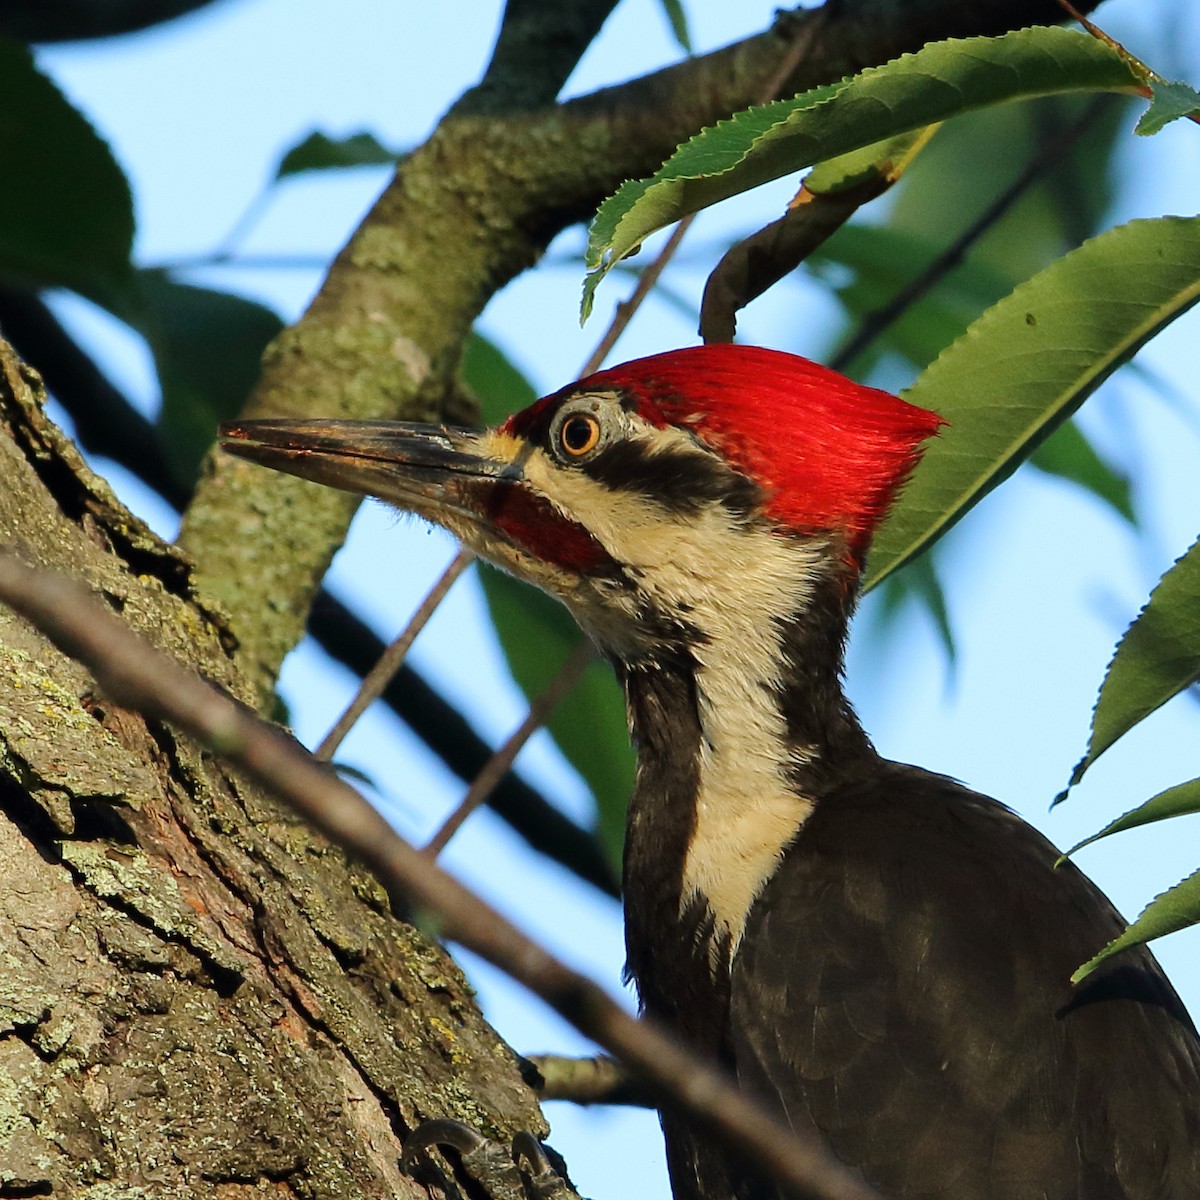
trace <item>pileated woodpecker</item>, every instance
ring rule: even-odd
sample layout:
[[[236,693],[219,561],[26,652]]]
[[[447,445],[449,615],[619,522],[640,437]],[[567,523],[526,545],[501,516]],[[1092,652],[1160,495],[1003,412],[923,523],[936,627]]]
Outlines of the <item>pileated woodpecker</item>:
[[[382,498],[448,528],[478,554],[560,598],[613,665],[625,689],[639,772],[629,811],[624,874],[628,966],[647,1012],[732,1069],[740,1083],[795,1126],[818,1131],[836,1155],[892,1200],[1200,1200],[1200,1047],[1191,1019],[1151,954],[1141,947],[1115,958],[1075,989],[1070,974],[1124,928],[1102,892],[1009,809],[946,778],[878,756],[841,690],[844,639],[870,538],[940,418],[797,357],[760,348],[710,346],[670,352],[602,371],[541,400],[496,428],[479,432],[391,423],[250,420],[224,429],[227,450],[303,477]],[[678,1200],[775,1197],[771,1184],[667,1109],[662,1115],[673,1189]]]

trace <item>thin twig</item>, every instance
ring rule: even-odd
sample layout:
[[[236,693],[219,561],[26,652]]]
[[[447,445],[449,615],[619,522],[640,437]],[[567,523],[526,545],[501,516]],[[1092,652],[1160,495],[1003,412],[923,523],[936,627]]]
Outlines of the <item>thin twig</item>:
[[[807,1200],[881,1200],[875,1192],[853,1176],[810,1135],[790,1130],[740,1091],[732,1077],[694,1054],[652,1023],[630,1016],[595,983],[563,964],[399,836],[369,802],[284,733],[139,638],[76,582],[58,574],[30,569],[10,554],[0,555],[0,598],[43,632],[60,650],[83,663],[112,702],[174,725],[214,753],[226,756],[262,786],[276,793],[335,843],[362,860],[394,895],[433,919],[446,937],[472,950],[532,990],[584,1034],[617,1056],[647,1082],[763,1170]]]
[[[315,757],[323,761],[328,761],[354,725],[369,706],[381,696],[398,670],[414,640],[436,610],[454,583],[475,558],[472,552],[461,547],[455,557],[427,594],[401,633],[387,648],[361,682],[360,688],[350,704],[314,752]]]
[[[1045,170],[1061,160],[1065,152],[1086,130],[1109,102],[1108,96],[1097,96],[1085,111],[1061,136],[1046,144],[1014,182],[950,245],[928,265],[926,269],[897,292],[889,302],[865,317],[856,334],[828,364],[835,370],[843,371],[888,328],[893,324],[914,304],[960,264],[969,248],[1006,214]]]
[[[554,709],[576,684],[595,655],[590,643],[582,639],[566,659],[548,685],[531,701],[527,715],[515,731],[493,755],[473,781],[465,797],[424,848],[424,853],[434,858],[442,851],[463,823],[488,797],[511,766],[526,743],[548,718]]]

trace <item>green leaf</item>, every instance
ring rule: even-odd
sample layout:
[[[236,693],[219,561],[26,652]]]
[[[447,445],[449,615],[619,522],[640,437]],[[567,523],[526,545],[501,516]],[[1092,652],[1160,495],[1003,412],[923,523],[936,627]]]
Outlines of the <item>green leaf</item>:
[[[399,157],[397,153],[387,148],[371,132],[363,131],[340,138],[332,138],[322,132],[314,131],[284,153],[274,176],[278,180],[305,172],[382,165],[394,165]]]
[[[607,663],[597,660],[587,667],[578,685],[565,697],[547,720],[547,728],[561,750],[589,787],[597,804],[599,838],[615,866],[620,864],[626,806],[633,786],[635,761],[626,723],[624,703],[619,687]],[[532,698],[543,691],[583,635],[564,607],[547,595],[481,563],[480,576],[491,615],[514,678],[526,696]]]
[[[1174,817],[1200,812],[1200,779],[1196,779],[1162,791],[1132,810],[1112,821],[1101,830],[1073,846],[1064,857],[1073,855],[1081,848],[1113,834]]]
[[[588,238],[587,263],[592,270],[585,284],[584,316],[599,281],[615,262],[631,253],[646,236],[702,208],[818,162],[975,108],[1042,95],[1083,91],[1138,89],[1140,81],[1129,64],[1112,48],[1084,34],[1060,28],[1037,27],[1015,31],[998,38],[957,39],[936,43],[836,84],[814,89],[797,97],[749,110],[702,132],[680,147],[650,179],[628,182],[599,209]]]
[[[939,125],[930,125],[911,130],[822,162],[813,168],[804,181],[805,190],[814,195],[830,195],[860,187],[866,182],[885,177],[891,182],[898,180],[929,142],[938,129]]]
[[[106,304],[125,286],[135,225],[129,184],[107,145],[50,80],[38,70],[28,49],[0,36],[0,161],[3,165],[0,186],[0,275],[15,278],[30,288],[67,287]]]
[[[1103,460],[1075,422],[1067,421],[1033,452],[1029,462],[1039,470],[1074,483],[1107,504],[1132,525],[1137,523],[1131,497],[1131,483],[1129,477]]]
[[[1200,94],[1186,83],[1177,81],[1169,82],[1151,82],[1151,102],[1149,107],[1141,116],[1135,127],[1135,134],[1150,136],[1160,131],[1165,125],[1179,118],[1200,116]]]
[[[142,332],[154,355],[163,399],[158,422],[164,450],[180,482],[189,487],[194,481],[201,461],[215,437],[218,423],[237,415],[258,378],[263,350],[283,326],[279,317],[264,306],[235,295],[177,282],[161,271],[146,270],[137,273],[138,306],[118,313]]]
[[[910,402],[940,412],[950,423],[927,447],[922,463],[875,540],[869,565],[869,587],[924,551],[1005,478],[1119,366],[1158,331],[1200,299],[1200,218],[1169,217],[1133,222],[1096,237],[1036,275],[982,315],[967,332],[926,369],[905,395]]]
[[[691,55],[693,51],[685,10],[680,0],[661,0],[662,7],[667,18],[673,35],[677,43],[686,54]]]
[[[1123,950],[1178,931],[1200,922],[1200,869],[1172,888],[1156,897],[1127,929],[1072,975],[1072,983],[1078,983],[1088,976],[1104,961]]]
[[[1119,642],[1102,684],[1093,717],[1091,735],[1086,753],[1073,772],[1069,786],[1076,784],[1093,762],[1123,734],[1171,698],[1200,679],[1200,541],[1196,542],[1160,579],[1146,605]]]

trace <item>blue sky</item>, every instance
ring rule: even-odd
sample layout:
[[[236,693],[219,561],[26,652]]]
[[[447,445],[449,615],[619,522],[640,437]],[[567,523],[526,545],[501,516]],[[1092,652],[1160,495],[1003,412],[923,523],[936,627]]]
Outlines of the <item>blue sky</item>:
[[[1103,758],[1068,804],[1047,812],[1086,743],[1088,714],[1114,643],[1161,573],[1194,540],[1200,503],[1200,410],[1194,349],[1199,328],[1194,313],[1166,332],[1141,357],[1157,382],[1125,370],[1090,401],[1084,420],[1101,448],[1136,472],[1141,535],[1067,484],[1025,471],[960,526],[948,601],[961,653],[951,669],[926,618],[911,613],[884,643],[863,629],[851,645],[848,687],[882,752],[951,774],[1015,807],[1061,845],[1069,845],[1156,791],[1196,775],[1197,707],[1181,697]],[[106,43],[46,49],[40,61],[110,142],[135,186],[139,260],[148,264],[191,260],[221,246],[263,189],[281,152],[315,128],[337,135],[368,129],[397,149],[417,143],[485,64],[500,5],[410,7],[373,0],[227,0],[167,28]],[[500,823],[482,813],[454,841],[446,862],[527,929],[616,991],[622,958],[619,912],[528,853]],[[482,325],[546,391],[575,376],[628,283],[610,278],[589,327],[577,327],[579,269],[567,264],[518,278],[486,311]],[[364,506],[330,579],[387,637],[396,632],[454,550],[447,537],[373,504]],[[462,580],[413,651],[415,659],[494,741],[502,739],[523,716],[523,704],[481,619],[477,584]],[[653,1116],[554,1105],[549,1118],[582,1192],[594,1196],[668,1196]],[[363,169],[337,179],[301,179],[277,191],[238,248],[249,254],[322,262],[340,245],[387,180],[387,172]],[[424,840],[463,790],[389,715],[372,712],[340,754],[379,781],[380,801],[404,834]],[[1079,860],[1128,916],[1196,864],[1195,819],[1088,849]],[[1111,224],[1136,216],[1195,211],[1200,131],[1181,122],[1150,142],[1130,140]],[[585,92],[673,60],[677,52],[655,0],[625,0],[570,82],[569,92]],[[1112,0],[1099,18],[1165,74],[1199,80],[1200,14],[1177,0]],[[837,318],[831,300],[813,284],[787,283],[749,310],[740,325],[743,339],[815,355]],[[577,1051],[580,1040],[536,1002],[468,960],[486,1012],[518,1051]],[[351,681],[305,646],[287,663],[282,685],[304,740],[317,742],[349,698]],[[158,400],[145,352],[131,335],[81,302],[60,302],[117,380],[152,411]],[[322,277],[313,266],[197,270],[190,278],[240,290],[296,317]],[[689,5],[697,48],[713,47],[768,24],[775,5]],[[695,341],[693,325],[666,303],[653,300],[617,350],[621,359]],[[787,182],[703,218],[689,243],[701,248],[778,214]],[[588,797],[543,734],[520,761],[523,769],[583,820]],[[1197,933],[1172,937],[1157,950],[1194,1011],[1200,1011]],[[116,472],[124,498],[171,536],[171,517]],[[675,277],[674,287],[698,295],[707,259],[695,252]],[[564,259],[581,245],[577,230],[560,238],[551,255]]]

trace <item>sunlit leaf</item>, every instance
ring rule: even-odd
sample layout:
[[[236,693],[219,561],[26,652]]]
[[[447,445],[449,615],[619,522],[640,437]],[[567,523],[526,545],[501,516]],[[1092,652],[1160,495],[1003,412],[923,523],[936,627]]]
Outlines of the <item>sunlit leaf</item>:
[[[7,275],[32,288],[67,286],[105,305],[125,286],[134,231],[133,207],[128,182],[106,143],[49,79],[38,70],[28,48],[0,36],[0,206],[0,275]]]
[[[1200,544],[1199,540],[1161,577],[1144,608],[1122,637],[1104,678],[1093,716],[1091,734],[1086,754],[1072,773],[1071,786],[1079,781],[1090,765],[1123,734],[1178,693],[1200,679]]]
[[[1153,135],[1169,123],[1179,118],[1200,116],[1200,94],[1183,81],[1151,83],[1151,105],[1141,116],[1135,128],[1135,133],[1145,136]]]
[[[1153,335],[1200,299],[1200,218],[1167,218],[1131,222],[1096,238],[1052,264],[983,314],[968,331],[924,371],[905,396],[913,403],[941,413],[950,423],[929,445],[921,465],[875,540],[868,571],[872,582],[884,577],[928,548],[1009,474],[1119,366]]]
[[[1072,982],[1077,983],[1084,979],[1102,963],[1123,950],[1189,927],[1200,922],[1200,869],[1170,889],[1157,896],[1125,931],[1073,974]]]
[[[865,182],[883,176],[894,182],[899,179],[928,144],[939,127],[935,124],[916,128],[820,163],[804,178],[804,189],[813,195],[834,194],[859,187]]]
[[[1082,848],[1108,836],[1167,819],[1200,812],[1200,779],[1195,779],[1160,792],[1139,806],[1112,821],[1101,830],[1073,846],[1066,854],[1072,855]]]
[[[679,148],[651,178],[628,182],[600,208],[590,231],[586,262],[592,270],[585,285],[584,310],[586,316],[596,285],[613,263],[632,252],[649,234],[707,206],[813,164],[975,108],[1047,94],[1105,90],[1135,91],[1141,82],[1127,61],[1106,45],[1086,35],[1061,28],[1041,27],[1018,30],[998,38],[958,39],[936,43],[844,81],[746,111],[699,134]]]
[[[372,133],[365,131],[339,138],[332,138],[323,132],[315,131],[284,153],[276,172],[276,180],[304,172],[395,164],[398,154],[383,145]]]

